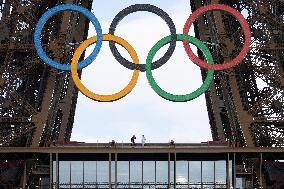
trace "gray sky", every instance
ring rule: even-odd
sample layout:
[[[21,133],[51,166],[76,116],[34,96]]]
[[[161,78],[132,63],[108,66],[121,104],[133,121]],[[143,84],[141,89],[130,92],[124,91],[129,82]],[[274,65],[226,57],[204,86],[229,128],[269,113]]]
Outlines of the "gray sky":
[[[140,73],[138,83],[132,92],[122,99],[118,101],[110,103],[102,102],[96,102],[86,97],[80,93],[77,106],[73,131],[71,140],[90,142],[108,142],[114,139],[118,142],[130,142],[130,137],[135,134],[139,142],[143,133],[148,142],[167,142],[172,139],[178,142],[199,142],[212,140],[204,95],[192,101],[183,103],[170,102],[157,95],[151,88],[147,81],[145,73]],[[152,13],[142,12],[138,12],[128,16],[119,23],[115,34],[125,39],[134,47],[138,54],[141,63],[145,63],[148,52],[155,43],[162,38],[170,34],[166,23],[160,18]],[[83,83],[90,89],[101,94],[109,94],[120,91],[128,83],[132,76],[132,72],[118,63],[112,55],[109,48],[108,42],[103,42],[103,46],[99,55],[92,65],[84,69],[82,79]],[[196,90],[202,83],[200,72],[200,68],[192,63],[188,58],[182,46],[182,42],[178,42],[174,54],[168,62],[160,68],[153,71],[153,75],[161,87],[169,92],[176,94],[184,94]],[[106,0],[108,1],[95,0],[93,6],[93,12],[97,17],[101,23],[103,29],[103,33],[108,33],[108,28],[116,14],[123,9],[130,5],[138,3],[149,3],[161,8],[169,14],[175,23],[178,33],[182,33],[183,26],[191,11],[188,0],[118,0]],[[155,59],[157,59],[162,56],[168,46],[159,51]],[[123,48],[119,48],[121,53],[130,60],[129,56]],[[88,36],[96,35],[92,25]],[[192,29],[190,35],[194,35]]]

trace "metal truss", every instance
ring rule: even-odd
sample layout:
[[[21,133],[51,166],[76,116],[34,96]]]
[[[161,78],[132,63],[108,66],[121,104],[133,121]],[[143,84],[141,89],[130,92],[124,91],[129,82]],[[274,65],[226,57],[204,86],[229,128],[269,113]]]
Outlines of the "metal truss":
[[[5,146],[41,146],[47,141],[59,140],[65,141],[70,139],[74,116],[78,92],[74,85],[69,73],[56,71],[43,63],[38,57],[33,44],[33,38],[34,28],[39,18],[47,9],[62,3],[68,3],[79,4],[91,9],[92,1],[86,0],[62,0],[50,1],[28,0],[0,0],[0,89],[0,145]],[[82,15],[78,13],[69,11],[65,11],[60,14],[55,15],[48,20],[42,33],[43,46],[49,56],[59,62],[70,62],[74,50],[77,44],[87,37],[88,25],[89,21]]]
[[[215,75],[214,82],[206,94],[207,107],[209,116],[212,134],[214,140],[224,140],[236,142],[240,142],[243,147],[284,147],[284,50],[284,3],[278,0],[192,0],[191,4],[193,11],[202,5],[218,3],[226,4],[240,11],[245,17],[249,23],[252,34],[252,39],[250,51],[242,62],[234,68],[228,70],[218,71]],[[195,24],[195,32],[198,37],[209,44],[212,53],[215,61],[219,63],[232,59],[239,53],[243,45],[244,39],[243,32],[239,23],[232,15],[223,11],[208,11],[204,16],[199,18]],[[268,176],[263,173],[263,167],[259,167],[260,162],[255,159],[245,157],[238,162],[239,167],[243,166],[251,168],[252,172],[250,178],[256,180],[254,183],[254,188],[278,188],[267,181]],[[202,74],[205,75],[206,71],[202,70]],[[281,178],[282,181],[284,177],[279,175]],[[202,57],[201,53],[199,52],[200,57]],[[276,158],[273,162],[277,162]]]
[[[219,71],[215,74],[214,81],[206,95],[207,104],[209,115],[212,133],[214,140],[228,140],[241,142],[242,146],[272,147],[277,146],[283,146],[284,122],[284,34],[284,3],[278,0],[244,0],[240,1],[234,0],[203,0],[199,1],[192,1],[191,5],[193,10],[205,4],[217,3],[226,4],[239,10],[246,18],[250,26],[252,33],[252,39],[250,51],[241,64],[229,70]],[[198,37],[209,44],[212,53],[216,62],[222,62],[234,58],[240,51],[243,45],[244,38],[242,30],[238,21],[231,15],[222,11],[209,11],[204,16],[199,18],[195,24],[195,31]]]

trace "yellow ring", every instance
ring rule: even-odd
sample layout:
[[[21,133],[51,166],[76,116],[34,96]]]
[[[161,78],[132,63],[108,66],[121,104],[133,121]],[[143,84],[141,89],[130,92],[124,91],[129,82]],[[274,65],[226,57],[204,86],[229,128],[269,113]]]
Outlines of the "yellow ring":
[[[109,95],[100,95],[92,92],[82,84],[77,71],[78,62],[81,56],[81,55],[86,48],[93,44],[97,42],[97,37],[92,37],[83,42],[76,50],[72,59],[71,68],[71,74],[74,82],[78,89],[86,96],[94,100],[102,102],[109,102],[118,100],[123,97],[130,93],[135,86],[138,80],[140,70],[134,70],[131,81],[128,84],[124,89],[117,93]],[[104,34],[103,37],[103,41],[113,41],[119,44],[125,48],[128,52],[133,60],[134,64],[139,64],[139,61],[138,56],[135,50],[134,49],[128,42],[121,38],[114,35],[108,34]]]

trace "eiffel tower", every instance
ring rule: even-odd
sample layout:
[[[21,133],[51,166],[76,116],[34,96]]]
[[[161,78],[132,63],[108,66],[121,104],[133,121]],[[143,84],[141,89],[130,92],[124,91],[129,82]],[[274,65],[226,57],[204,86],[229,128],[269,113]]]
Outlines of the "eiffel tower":
[[[189,0],[193,11],[202,6],[209,4],[226,4],[242,12],[245,16],[250,26],[252,34],[252,41],[250,51],[243,61],[237,66],[228,70],[216,71],[214,81],[206,94],[207,107],[213,139],[217,141],[222,140],[238,143],[243,147],[284,147],[284,4],[282,0]],[[33,43],[34,28],[38,20],[46,10],[62,3],[68,3],[80,5],[91,10],[92,0],[55,0],[51,1],[29,0],[0,0],[0,121],[0,145],[11,147],[40,147],[49,141],[69,141],[71,134],[78,94],[78,90],[74,85],[69,73],[58,71],[44,64],[38,56]],[[195,33],[198,38],[207,43],[216,62],[223,62],[234,58],[240,51],[244,42],[243,31],[235,17],[223,11],[208,11],[203,17],[199,17],[194,24]],[[74,51],[80,42],[86,39],[89,21],[81,14],[69,11],[65,11],[60,14],[55,15],[48,20],[42,33],[43,46],[50,57],[59,62],[67,62],[71,60]],[[257,164],[259,162],[244,158],[238,163],[249,165]],[[206,71],[202,69],[201,74],[205,77]],[[257,180],[266,179],[255,176]],[[259,170],[255,170],[257,176]]]

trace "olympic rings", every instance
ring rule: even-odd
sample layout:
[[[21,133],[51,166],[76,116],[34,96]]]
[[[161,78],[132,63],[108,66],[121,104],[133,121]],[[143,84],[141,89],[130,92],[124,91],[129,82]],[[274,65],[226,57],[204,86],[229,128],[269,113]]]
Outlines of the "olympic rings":
[[[45,24],[50,17],[55,14],[61,11],[66,10],[70,10],[77,11],[85,15],[94,24],[98,38],[98,40],[96,44],[96,46],[90,56],[81,62],[79,63],[78,68],[81,69],[91,64],[98,54],[101,48],[102,44],[102,31],[101,26],[94,14],[87,9],[81,6],[74,5],[68,4],[63,4],[65,5],[60,5],[53,8],[44,13],[38,22],[35,29],[34,38],[35,47],[37,52],[39,56],[44,62],[52,67],[57,69],[66,71],[70,71],[70,65],[66,64],[61,64],[49,58],[42,47],[40,36],[41,36],[41,32]]]
[[[176,102],[183,102],[192,100],[196,98],[202,94],[209,88],[212,81],[213,80],[214,72],[213,70],[208,70],[207,76],[202,86],[195,91],[191,93],[184,95],[174,95],[167,92],[160,88],[153,77],[151,67],[152,61],[155,55],[159,49],[171,41],[171,36],[167,36],[162,39],[155,44],[150,51],[147,58],[146,63],[146,75],[149,83],[154,91],[160,96],[168,100]],[[205,57],[209,64],[213,64],[214,63],[213,58],[207,46],[201,41],[191,36],[183,34],[178,34],[177,37],[177,41],[182,41],[186,40],[197,46],[204,53]]]
[[[234,59],[223,64],[216,64],[212,65],[208,64],[197,57],[190,48],[189,43],[185,41],[184,42],[184,47],[189,57],[194,63],[203,68],[205,68],[213,70],[222,70],[230,68],[236,65],[242,61],[248,52],[250,47],[251,37],[251,33],[249,25],[246,20],[242,15],[242,14],[235,9],[225,5],[219,4],[210,4],[212,5],[207,5],[199,8],[191,14],[186,23],[184,27],[183,32],[184,34],[188,34],[190,27],[196,19],[199,16],[205,12],[209,10],[223,10],[228,12],[234,15],[241,24],[244,30],[245,40],[243,48],[239,55],[235,58]]]
[[[132,13],[139,11],[145,11],[153,13],[161,17],[167,24],[169,26],[172,39],[170,42],[170,45],[165,55],[155,62],[153,63],[152,68],[152,69],[156,69],[160,67],[168,61],[172,55],[175,49],[176,45],[176,29],[174,24],[172,20],[168,14],[166,12],[159,8],[155,6],[148,4],[136,4],[128,7],[123,10],[116,15],[112,22],[110,26],[109,33],[114,35],[116,28],[118,24],[123,18]],[[139,65],[134,64],[123,57],[121,55],[117,49],[115,45],[115,43],[110,41],[109,45],[112,53],[116,60],[125,67],[132,70],[137,69],[138,69],[143,72],[146,71],[145,66],[145,64],[137,64]]]
[[[86,96],[94,100],[102,102],[107,102],[119,100],[121,98],[125,96],[132,91],[136,84],[139,76],[139,70],[134,70],[134,72],[131,80],[127,86],[124,89],[117,93],[110,95],[100,95],[92,92],[84,86],[80,80],[77,70],[77,65],[80,57],[82,53],[87,47],[91,45],[97,41],[97,37],[92,37],[83,42],[77,49],[74,54],[71,65],[71,74],[74,81],[74,82],[80,91]],[[133,60],[134,64],[138,64],[139,62],[138,56],[135,50],[134,49],[128,42],[121,38],[110,34],[106,34],[104,35],[103,36],[103,41],[113,41],[121,45],[130,53],[131,57]]]
[[[221,70],[230,68],[236,65],[242,61],[248,52],[250,47],[251,37],[250,27],[240,12],[226,5],[217,4],[207,5],[197,9],[187,20],[183,29],[183,34],[176,34],[176,29],[174,23],[167,13],[159,8],[149,4],[137,4],[128,7],[118,13],[111,24],[109,31],[109,34],[102,34],[102,30],[99,22],[95,16],[90,11],[83,7],[75,5],[66,4],[57,6],[47,11],[40,19],[35,28],[34,41],[36,50],[40,58],[47,64],[57,69],[67,71],[71,71],[71,75],[77,88],[86,96],[96,101],[105,102],[115,101],[120,99],[130,93],[137,83],[140,71],[145,72],[149,83],[155,92],[160,96],[168,100],[176,102],[183,102],[193,100],[205,92],[209,87],[213,79],[214,74],[214,70]],[[245,39],[243,48],[238,56],[232,60],[224,63],[225,64],[214,64],[213,58],[207,46],[201,41],[193,37],[188,35],[189,29],[197,17],[209,10],[224,10],[234,15],[241,24],[244,31]],[[81,43],[79,47],[75,51],[71,65],[59,63],[50,59],[44,51],[42,47],[40,36],[45,23],[51,16],[63,10],[70,10],[77,11],[85,15],[95,25],[97,36],[92,37]],[[184,95],[175,95],[167,92],[160,88],[153,77],[152,70],[160,67],[168,61],[172,55],[175,49],[177,41],[183,41],[186,52],[191,60],[200,67],[208,69],[206,78],[202,85],[195,91]],[[108,95],[102,95],[92,92],[84,86],[79,77],[78,70],[88,66],[97,57],[102,45],[102,41],[109,41],[109,45],[112,53],[118,62],[127,68],[133,70],[133,74],[129,83],[120,91],[114,94]],[[138,11],[145,11],[153,13],[161,17],[166,22],[170,29],[170,35],[159,40],[151,49],[147,57],[146,64],[139,64],[138,56],[135,50],[126,40],[114,35],[116,27],[125,16]],[[131,56],[133,63],[123,58],[116,48],[115,43],[119,44],[125,48]],[[170,43],[169,49],[167,51],[164,56],[157,61],[152,63],[154,57],[159,49],[169,43]],[[95,48],[89,57],[87,57],[84,61],[77,63],[85,49],[96,42]],[[191,43],[198,47],[203,53],[207,62],[200,59],[194,54],[190,48],[189,43]]]

